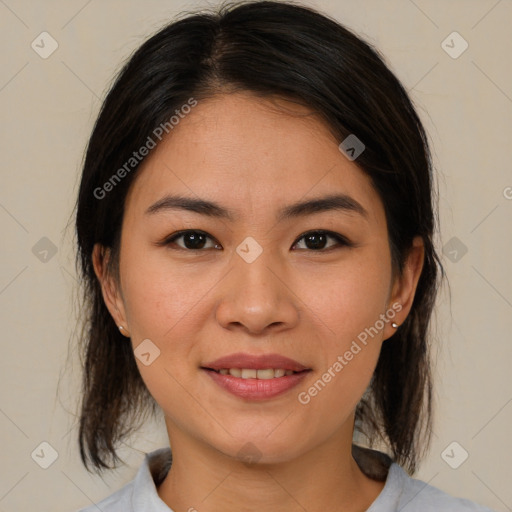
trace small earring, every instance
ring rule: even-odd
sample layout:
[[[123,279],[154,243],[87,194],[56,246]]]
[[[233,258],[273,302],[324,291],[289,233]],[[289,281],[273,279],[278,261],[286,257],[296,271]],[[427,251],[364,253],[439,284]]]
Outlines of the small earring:
[[[391,326],[396,329],[397,328],[399,327],[398,324],[397,324],[394,322],[392,322]]]
[[[122,325],[119,325],[118,327],[121,333],[122,334],[123,334],[128,337],[130,336],[128,332],[124,329]]]

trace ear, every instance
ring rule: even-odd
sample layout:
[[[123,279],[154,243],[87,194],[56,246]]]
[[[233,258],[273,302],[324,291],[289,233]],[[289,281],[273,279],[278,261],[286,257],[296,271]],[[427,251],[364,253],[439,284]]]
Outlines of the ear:
[[[395,317],[386,325],[383,340],[391,337],[397,330],[391,326],[392,321],[400,326],[406,319],[411,309],[415,295],[418,282],[423,268],[424,260],[424,243],[421,236],[416,236],[413,241],[404,263],[404,267],[401,275],[395,276],[392,287],[388,304],[388,308],[396,311]]]
[[[124,306],[121,296],[114,278],[111,276],[107,275],[106,268],[111,253],[109,248],[105,248],[101,244],[97,243],[93,247],[92,260],[95,273],[100,283],[104,302],[117,326],[121,326],[124,328],[121,332],[125,335],[129,335]]]

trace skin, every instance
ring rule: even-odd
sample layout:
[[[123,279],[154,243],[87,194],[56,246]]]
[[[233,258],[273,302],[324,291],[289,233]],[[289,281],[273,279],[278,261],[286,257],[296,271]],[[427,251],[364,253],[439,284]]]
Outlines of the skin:
[[[424,252],[421,238],[416,238],[401,276],[393,276],[384,207],[369,178],[340,152],[337,142],[324,123],[304,107],[281,100],[257,98],[248,93],[234,93],[201,101],[146,158],[127,197],[122,228],[119,284],[107,274],[98,244],[92,256],[105,301],[115,322],[129,335],[134,349],[147,338],[160,349],[160,355],[148,367],[136,359],[143,381],[164,412],[174,465],[158,489],[159,497],[176,512],[196,509],[200,512],[270,510],[278,512],[341,510],[351,512],[367,510],[385,484],[366,477],[351,455],[355,409],[370,381],[383,342],[395,332],[390,321],[306,406],[297,401],[298,392],[307,390],[347,350],[360,333],[377,321],[395,302],[403,307],[392,320],[401,325],[409,312],[423,264]],[[312,369],[303,382],[291,391],[263,402],[246,401],[219,388],[200,367],[204,363],[235,352],[284,354]],[[354,212],[327,211],[275,223],[276,212],[285,205],[334,193],[346,193],[358,201],[368,211],[368,219]],[[215,201],[239,215],[233,222],[175,209],[148,216],[144,211],[168,192]],[[156,243],[183,229],[202,230],[210,236],[203,249],[186,249],[184,237],[165,247]],[[303,233],[321,229],[341,234],[357,245],[348,248],[329,237],[319,249],[306,245]],[[257,240],[264,252],[249,264],[234,251],[248,235]],[[258,450],[260,458],[253,464],[245,464],[241,457],[249,441]]]

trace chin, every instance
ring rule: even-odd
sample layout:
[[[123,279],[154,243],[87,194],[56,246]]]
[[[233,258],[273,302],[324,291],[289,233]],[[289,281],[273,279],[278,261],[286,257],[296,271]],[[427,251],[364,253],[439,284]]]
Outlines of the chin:
[[[301,454],[303,447],[302,445],[303,439],[295,439],[291,436],[278,436],[268,435],[268,431],[259,435],[255,433],[225,438],[223,443],[213,444],[211,445],[227,456],[240,461],[246,464],[276,464],[289,461]]]

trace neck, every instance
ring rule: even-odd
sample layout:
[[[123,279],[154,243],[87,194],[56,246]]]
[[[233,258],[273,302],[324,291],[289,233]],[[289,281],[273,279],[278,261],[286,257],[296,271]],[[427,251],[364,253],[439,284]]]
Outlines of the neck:
[[[366,511],[382,490],[385,482],[371,479],[364,474],[352,456],[352,436],[334,436],[321,445],[310,450],[291,460],[270,464],[245,464],[191,438],[179,431],[170,432],[173,460],[171,468],[158,490],[159,497],[176,512],[186,511],[211,512],[247,512],[257,510],[270,510],[274,512],[342,510],[346,512]]]

